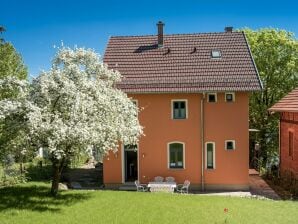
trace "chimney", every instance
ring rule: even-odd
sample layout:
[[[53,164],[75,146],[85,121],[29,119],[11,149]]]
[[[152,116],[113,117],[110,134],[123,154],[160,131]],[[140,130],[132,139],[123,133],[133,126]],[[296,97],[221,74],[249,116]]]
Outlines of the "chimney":
[[[158,30],[158,48],[164,47],[163,46],[163,28],[165,24],[161,21],[160,20],[157,24]]]
[[[233,32],[233,27],[225,27],[224,31],[225,29],[225,32]]]

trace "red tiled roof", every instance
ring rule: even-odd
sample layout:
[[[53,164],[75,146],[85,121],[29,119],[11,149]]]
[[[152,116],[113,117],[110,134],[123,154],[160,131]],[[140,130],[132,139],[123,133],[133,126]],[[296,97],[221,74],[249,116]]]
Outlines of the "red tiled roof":
[[[294,89],[294,90],[284,97],[269,109],[269,111],[280,112],[298,112],[298,88]]]
[[[157,35],[141,36],[115,36],[110,38],[109,42],[104,55],[104,61],[110,69],[118,70],[122,74],[124,78],[117,86],[124,91],[128,93],[183,92],[224,91],[250,91],[261,90],[262,86],[244,34],[241,32],[226,32],[222,33],[210,33],[190,34],[164,35],[164,46],[158,49],[157,42]],[[211,58],[211,50],[220,50],[222,57],[218,59]]]

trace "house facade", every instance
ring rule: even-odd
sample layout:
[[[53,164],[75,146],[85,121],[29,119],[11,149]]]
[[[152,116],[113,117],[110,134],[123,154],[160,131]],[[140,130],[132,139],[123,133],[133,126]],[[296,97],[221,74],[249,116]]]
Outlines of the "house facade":
[[[178,183],[183,183],[187,178],[191,183],[191,188],[202,189],[226,189],[233,190],[248,189],[248,166],[249,160],[248,131],[249,127],[248,118],[249,92],[261,90],[262,86],[244,33],[240,32],[233,32],[231,28],[227,28],[225,32],[213,33],[163,35],[163,23],[158,23],[158,35],[138,36],[121,36],[111,37],[105,52],[104,61],[112,69],[118,70],[124,77],[117,87],[128,94],[140,109],[139,118],[141,124],[144,128],[144,135],[136,146],[121,144],[117,153],[110,152],[104,159],[104,184],[108,187],[117,187],[124,183],[133,181],[138,179],[141,183],[147,183],[153,180],[155,176],[173,176]]]
[[[269,111],[276,112],[280,113],[280,133],[279,137],[280,147],[280,162],[279,166],[280,170],[280,175],[283,177],[293,177],[298,179],[298,87],[291,92],[270,108]]]

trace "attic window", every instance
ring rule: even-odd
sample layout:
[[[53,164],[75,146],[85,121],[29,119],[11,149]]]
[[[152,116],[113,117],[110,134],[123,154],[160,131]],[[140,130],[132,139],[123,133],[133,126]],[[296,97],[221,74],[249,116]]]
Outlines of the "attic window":
[[[214,58],[221,58],[221,51],[217,50],[212,50],[211,53],[211,57]]]

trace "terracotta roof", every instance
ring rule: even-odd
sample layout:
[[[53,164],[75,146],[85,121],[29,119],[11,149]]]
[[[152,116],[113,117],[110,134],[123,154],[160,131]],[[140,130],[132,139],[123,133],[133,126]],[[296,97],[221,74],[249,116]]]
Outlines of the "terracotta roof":
[[[262,86],[246,39],[244,33],[240,32],[224,32],[222,33],[177,34],[175,35],[164,35],[164,46],[158,49],[157,42],[157,35],[141,36],[114,36],[110,38],[104,56],[104,61],[110,69],[118,70],[125,78],[116,86],[128,93],[183,92],[226,91],[250,91],[261,90]],[[211,58],[211,50],[220,50],[221,54],[221,58]]]
[[[294,90],[284,97],[270,108],[269,111],[280,112],[298,112],[298,88],[294,89]]]

